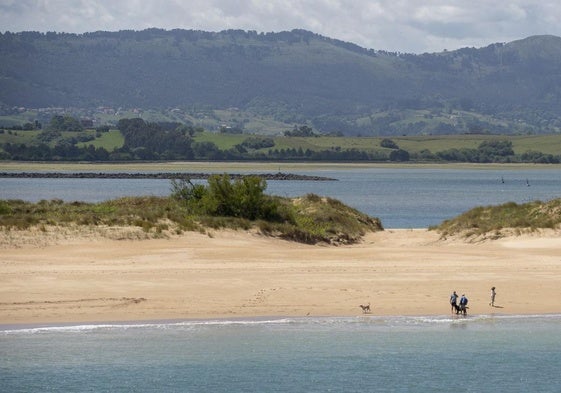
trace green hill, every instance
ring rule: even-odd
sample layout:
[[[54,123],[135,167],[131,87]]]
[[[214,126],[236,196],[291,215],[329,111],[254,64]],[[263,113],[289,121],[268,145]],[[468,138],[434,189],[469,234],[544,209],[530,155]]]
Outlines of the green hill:
[[[273,133],[296,124],[309,124],[320,132],[367,136],[466,133],[548,133],[561,131],[561,37],[537,36],[505,44],[493,44],[483,48],[465,48],[453,51],[420,55],[393,53],[364,48],[302,30],[272,33],[232,30],[217,32],[149,29],[142,31],[99,32],[79,34],[25,32],[0,34],[0,115],[7,117],[26,108],[60,108],[34,112],[43,122],[50,113],[64,111],[106,122],[116,121],[125,111],[134,109],[137,114],[152,110],[160,113],[163,120],[178,120],[212,129],[224,124],[241,128],[246,132]]]

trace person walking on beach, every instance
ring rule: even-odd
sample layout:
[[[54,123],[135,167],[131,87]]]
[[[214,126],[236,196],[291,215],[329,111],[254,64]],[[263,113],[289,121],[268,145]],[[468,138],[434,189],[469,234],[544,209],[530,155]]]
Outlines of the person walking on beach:
[[[457,303],[458,296],[456,292],[457,291],[453,291],[452,295],[450,297],[451,311],[453,314],[456,310],[456,313],[458,308]]]
[[[488,304],[494,307],[495,296],[496,296],[495,288],[494,285],[491,289],[491,302]]]

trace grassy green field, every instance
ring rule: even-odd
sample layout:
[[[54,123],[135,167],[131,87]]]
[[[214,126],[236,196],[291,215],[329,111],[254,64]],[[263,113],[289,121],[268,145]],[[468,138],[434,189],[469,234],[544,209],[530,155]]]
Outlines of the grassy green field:
[[[78,143],[77,145],[80,147],[91,145],[97,148],[102,147],[109,151],[111,151],[117,147],[121,147],[124,143],[124,139],[121,133],[117,130],[111,130],[108,132],[102,133],[100,137],[92,141],[88,142]]]
[[[426,149],[433,153],[454,148],[458,149],[469,148],[477,148],[483,141],[496,140],[512,140],[514,152],[518,154],[531,150],[554,155],[561,153],[561,135],[551,135],[512,136],[500,135],[459,135],[394,137],[390,138],[401,148],[411,153],[417,153]],[[321,137],[272,137],[275,142],[275,149],[309,149],[313,151],[336,149],[356,149],[371,152],[389,150],[380,146],[383,137],[339,137],[323,136]],[[240,143],[250,135],[244,134],[233,135],[216,133],[204,133],[195,135],[195,141],[213,142],[221,149],[229,149]]]
[[[6,143],[19,144],[23,143],[24,144],[37,144],[37,140],[36,138],[40,131],[33,130],[31,131],[23,131],[19,130],[15,131],[4,130],[0,132],[0,145]]]
[[[215,144],[219,149],[224,150],[229,149],[233,147],[238,144],[242,143],[249,135],[237,134],[222,134],[216,133],[204,132],[202,133],[197,133],[193,139],[197,142],[210,142]]]
[[[428,150],[433,153],[451,149],[477,148],[483,141],[496,140],[508,140],[512,142],[515,154],[519,154],[529,151],[537,151],[547,154],[557,155],[561,153],[561,133],[551,135],[519,135],[515,136],[501,135],[452,135],[430,136],[402,136],[388,138],[395,142],[400,148],[406,150],[411,154],[419,153],[424,150]],[[372,153],[383,151],[387,153],[389,149],[380,147],[383,137],[335,137],[331,136],[311,137],[300,137],[268,136],[248,134],[235,134],[204,132],[195,134],[194,142],[212,142],[220,149],[224,150],[232,148],[246,139],[255,137],[272,138],[275,144],[274,149],[298,149],[315,151],[328,150],[342,150],[355,149]],[[0,146],[5,143],[35,145],[40,143],[38,136],[41,131],[20,131],[0,130]],[[102,147],[110,151],[123,146],[124,140],[119,131],[114,129],[106,133],[102,133],[92,141],[77,143],[78,146],[92,145],[96,147]],[[86,130],[82,132],[62,132],[60,137],[68,140],[83,135],[96,135],[95,130]],[[261,150],[267,152],[270,148],[265,148]]]
[[[484,141],[493,140],[508,140],[512,142],[514,151],[517,154],[523,153],[529,150],[538,151],[548,154],[559,154],[561,151],[561,135],[541,135],[519,136],[493,135],[447,135],[443,136],[428,136],[400,137],[390,138],[402,148],[410,152],[418,152],[424,149],[429,149],[432,153],[455,148],[459,149],[464,148],[475,148]]]

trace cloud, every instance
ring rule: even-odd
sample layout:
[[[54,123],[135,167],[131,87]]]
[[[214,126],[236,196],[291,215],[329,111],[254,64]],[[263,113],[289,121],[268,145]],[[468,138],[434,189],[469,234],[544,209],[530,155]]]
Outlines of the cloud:
[[[468,46],[480,47],[496,42],[506,42],[537,34],[561,35],[561,4],[556,1],[513,0],[507,3],[487,0],[456,1],[448,0],[331,0],[138,0],[0,0],[0,25],[3,31],[23,31],[27,30],[69,32],[139,30],[152,27],[168,29],[178,28],[217,31],[228,29],[256,30],[262,32],[278,31],[302,28],[330,37],[352,42],[367,48],[416,53],[438,51]]]

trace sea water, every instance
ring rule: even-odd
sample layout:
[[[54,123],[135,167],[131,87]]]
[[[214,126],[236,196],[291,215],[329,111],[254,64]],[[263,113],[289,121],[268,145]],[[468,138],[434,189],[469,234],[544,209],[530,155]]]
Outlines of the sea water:
[[[530,169],[457,169],[420,167],[404,168],[403,167],[346,168],[335,170],[310,170],[302,169],[291,171],[300,174],[333,178],[337,181],[269,181],[266,193],[290,197],[301,196],[310,193],[334,198],[369,215],[380,218],[385,228],[425,228],[456,216],[474,207],[482,205],[493,205],[509,202],[521,203],[538,200],[544,201],[561,197],[561,169],[557,166],[543,166]],[[34,202],[44,199],[61,199],[67,201],[99,202],[124,196],[153,195],[163,196],[170,195],[170,180],[145,179],[22,179],[0,178],[0,199],[21,199]]]
[[[561,385],[561,315],[505,316],[481,315],[464,317],[394,317],[368,316],[352,318],[298,318],[151,322],[145,323],[18,327],[4,326],[0,332],[0,391],[6,392],[368,392],[560,392]]]

